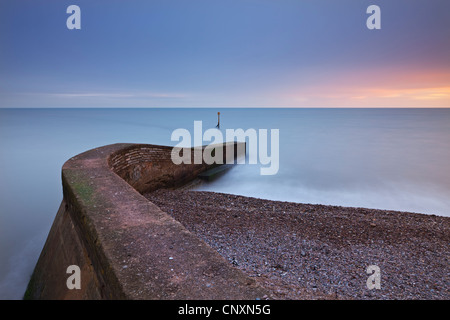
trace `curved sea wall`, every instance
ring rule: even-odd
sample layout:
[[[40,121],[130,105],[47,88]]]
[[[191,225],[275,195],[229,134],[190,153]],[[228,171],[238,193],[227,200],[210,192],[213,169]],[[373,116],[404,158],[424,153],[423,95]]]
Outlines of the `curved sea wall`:
[[[214,250],[154,204],[148,201],[141,193],[148,192],[161,188],[177,188],[196,178],[198,174],[210,168],[206,163],[175,165],[170,158],[172,147],[140,144],[114,144],[87,151],[68,160],[62,168],[63,199],[26,291],[24,299],[255,299],[264,295],[264,290],[239,270],[235,268]],[[67,282],[72,273],[67,273],[67,268],[74,265],[80,268],[80,288],[69,289]],[[222,144],[215,148],[223,148],[224,159],[227,148]],[[235,155],[239,144],[234,142]]]

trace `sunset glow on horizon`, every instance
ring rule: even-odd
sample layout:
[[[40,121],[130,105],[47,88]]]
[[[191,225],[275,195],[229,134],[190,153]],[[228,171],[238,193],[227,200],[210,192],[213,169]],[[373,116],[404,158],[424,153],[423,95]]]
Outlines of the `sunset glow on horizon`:
[[[290,103],[297,107],[391,107],[402,108],[406,107],[417,108],[448,108],[450,104],[450,73],[421,71],[415,72],[406,70],[402,72],[395,71],[391,73],[385,72],[368,72],[359,74],[359,78],[352,74],[348,73],[330,80],[323,79],[314,84],[301,86],[289,90],[281,96],[286,104]]]
[[[2,1],[0,5],[0,108],[69,107],[137,107],[343,107],[450,108],[450,2],[446,0],[355,1],[351,0],[285,1],[264,0],[194,1],[148,1],[138,0],[131,2],[78,0],[82,18],[79,30],[69,30],[66,24],[68,3],[44,1]],[[381,29],[372,30],[367,27],[367,7],[374,4],[381,8]]]

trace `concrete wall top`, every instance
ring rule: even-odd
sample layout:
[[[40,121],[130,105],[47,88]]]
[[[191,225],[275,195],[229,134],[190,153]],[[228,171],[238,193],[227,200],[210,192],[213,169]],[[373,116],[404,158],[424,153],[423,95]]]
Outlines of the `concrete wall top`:
[[[150,202],[133,187],[133,182],[142,193],[149,184],[153,188],[164,185],[171,186],[170,181],[190,178],[188,173],[204,170],[208,167],[203,165],[179,167],[170,162],[158,161],[158,157],[166,157],[171,148],[162,146],[135,144],[114,144],[87,151],[68,160],[63,166],[62,173],[64,201],[93,265],[93,268],[104,281],[106,298],[145,299],[254,299],[261,297],[266,293],[256,283],[230,264],[213,249],[190,232],[178,222]],[[153,178],[159,180],[155,185],[150,184]]]

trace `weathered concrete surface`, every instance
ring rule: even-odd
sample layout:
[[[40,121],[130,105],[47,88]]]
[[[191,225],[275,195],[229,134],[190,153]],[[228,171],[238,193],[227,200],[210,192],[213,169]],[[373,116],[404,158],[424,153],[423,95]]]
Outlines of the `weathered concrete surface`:
[[[77,231],[76,231],[64,199],[61,204],[48,237],[40,258],[38,266],[34,271],[26,293],[24,298],[32,299],[58,297],[58,299],[100,299],[101,297],[99,281],[93,269],[92,263]],[[71,275],[65,273],[68,266],[75,264],[80,266],[82,283],[81,290],[68,290],[64,280]]]
[[[207,164],[176,166],[169,160],[171,148],[151,145],[115,144],[91,150],[72,158],[64,164],[62,171],[63,190],[64,198],[25,294],[27,299],[254,299],[265,294],[264,290],[239,270],[233,267],[214,250],[140,194],[135,188],[142,192],[162,187],[172,187],[195,178],[196,174],[210,168]],[[66,282],[68,276],[65,271],[69,265],[78,265],[81,269],[81,289],[67,289]]]

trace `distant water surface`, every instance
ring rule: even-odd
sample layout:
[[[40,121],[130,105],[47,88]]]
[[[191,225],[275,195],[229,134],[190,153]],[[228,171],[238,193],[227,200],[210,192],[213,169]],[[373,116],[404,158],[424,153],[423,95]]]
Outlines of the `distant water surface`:
[[[221,178],[198,189],[244,195],[275,200],[387,209],[450,216],[450,109],[0,109],[0,299],[21,299],[62,198],[61,179],[61,168],[64,162],[71,157],[92,148],[113,143],[124,142],[175,145],[170,139],[173,129],[184,128],[193,131],[193,120],[203,120],[204,130],[215,127],[217,120],[217,111],[221,111],[221,129],[280,129],[280,170],[275,176],[260,176],[259,165],[237,165]]]

